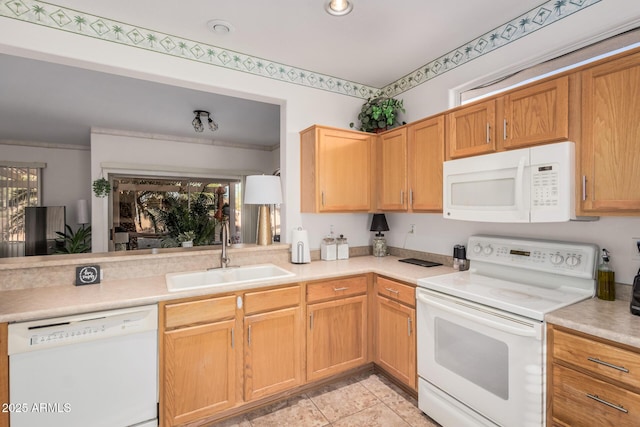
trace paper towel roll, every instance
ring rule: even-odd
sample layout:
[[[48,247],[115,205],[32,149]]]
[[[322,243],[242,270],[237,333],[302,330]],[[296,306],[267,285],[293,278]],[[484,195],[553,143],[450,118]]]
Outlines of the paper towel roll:
[[[299,228],[292,230],[291,249],[291,262],[299,264],[300,263],[310,263],[310,253],[308,239],[308,235],[307,231],[299,227]]]

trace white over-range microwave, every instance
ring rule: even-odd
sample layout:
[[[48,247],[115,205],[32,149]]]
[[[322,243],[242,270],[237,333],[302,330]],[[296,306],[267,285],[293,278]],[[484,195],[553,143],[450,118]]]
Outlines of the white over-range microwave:
[[[453,160],[444,162],[443,173],[443,217],[451,219],[487,222],[564,222],[575,218],[575,148],[573,142],[561,142],[551,144]]]

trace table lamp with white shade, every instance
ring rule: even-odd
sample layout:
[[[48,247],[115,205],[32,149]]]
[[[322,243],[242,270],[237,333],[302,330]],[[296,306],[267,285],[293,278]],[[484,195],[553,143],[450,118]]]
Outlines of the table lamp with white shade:
[[[267,245],[272,244],[273,237],[270,216],[270,205],[282,203],[281,181],[279,176],[271,175],[251,175],[246,177],[244,203],[260,205],[258,218],[257,241],[257,245]]]

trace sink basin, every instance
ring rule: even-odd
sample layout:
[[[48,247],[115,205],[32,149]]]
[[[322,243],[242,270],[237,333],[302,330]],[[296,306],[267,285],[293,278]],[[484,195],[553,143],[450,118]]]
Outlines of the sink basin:
[[[277,266],[272,264],[262,264],[239,267],[220,268],[202,271],[187,272],[181,273],[170,273],[166,274],[166,281],[167,287],[170,292],[216,287],[276,279],[295,276],[295,274]]]

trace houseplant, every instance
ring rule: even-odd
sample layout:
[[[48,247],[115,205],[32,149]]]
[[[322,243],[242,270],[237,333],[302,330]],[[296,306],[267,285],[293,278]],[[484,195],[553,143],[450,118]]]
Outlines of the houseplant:
[[[83,253],[87,253],[91,251],[91,226],[84,227],[80,228],[74,232],[68,224],[65,224],[65,232],[56,231],[56,233],[60,238],[56,240],[59,242],[59,246],[56,250],[56,253],[61,254]]]
[[[95,196],[102,198],[107,196],[111,190],[111,186],[108,180],[102,177],[93,181],[92,185]]]
[[[383,96],[370,98],[364,103],[358,116],[358,120],[360,120],[360,131],[377,133],[394,127],[400,124],[397,119],[398,112],[400,111],[404,113],[403,100],[399,100]],[[353,122],[349,124],[352,129],[355,126]]]

